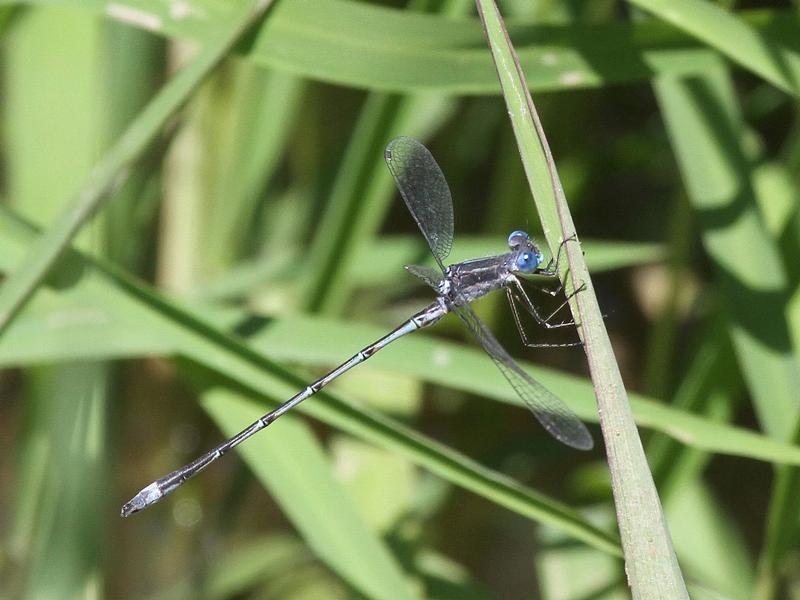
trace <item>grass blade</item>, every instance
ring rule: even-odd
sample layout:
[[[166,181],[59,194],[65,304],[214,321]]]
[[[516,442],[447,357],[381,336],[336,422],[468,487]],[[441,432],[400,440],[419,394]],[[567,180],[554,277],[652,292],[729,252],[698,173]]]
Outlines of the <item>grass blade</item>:
[[[255,0],[246,5],[246,9],[217,39],[209,43],[189,65],[180,71],[144,109],[91,173],[83,187],[52,226],[31,248],[23,261],[0,289],[0,332],[2,332],[40,284],[79,230],[91,217],[113,190],[125,180],[128,168],[157,136],[166,122],[185,102],[197,87],[266,10],[269,2]]]
[[[688,81],[659,78],[655,87],[692,203],[703,227],[703,243],[719,274],[719,283],[730,320],[730,334],[745,382],[753,398],[755,410],[762,427],[769,435],[782,440],[797,440],[798,408],[796,392],[800,383],[800,370],[785,311],[791,292],[776,243],[771,239],[758,211],[754,195],[750,164],[740,143],[743,125],[730,78],[725,66],[720,62],[718,69],[704,77]],[[758,598],[768,598],[777,584],[779,563],[788,550],[797,529],[796,513],[800,509],[797,468],[780,470],[773,491],[767,526],[767,537],[759,568]],[[747,253],[732,260],[744,243]],[[727,214],[722,227],[716,215]]]
[[[55,322],[74,319],[78,330],[88,331],[94,325],[116,319],[108,311],[122,310],[123,320],[129,323],[117,337],[107,339],[113,346],[116,342],[137,347],[137,352],[145,352],[158,340],[170,342],[172,354],[181,355],[206,366],[252,391],[253,395],[265,399],[265,405],[287,398],[305,385],[305,379],[296,377],[256,350],[225,331],[212,322],[219,319],[219,312],[200,307],[192,311],[165,299],[109,265],[102,267],[93,259],[84,259],[113,280],[118,293],[102,296],[101,305],[84,302],[90,297],[96,297],[97,288],[92,286],[89,296],[78,299],[78,314],[71,317],[61,311]],[[397,423],[351,404],[323,391],[316,402],[303,404],[297,409],[368,442],[396,451],[441,477],[528,518],[550,523],[604,552],[616,554],[618,550],[614,537],[592,525],[573,509],[521,485],[505,476],[483,466],[461,454]],[[501,375],[481,356],[483,363],[495,377],[495,386],[506,388]],[[9,348],[9,341],[20,324],[14,323],[0,348]],[[54,296],[42,294],[45,309],[53,307]],[[435,363],[429,357],[433,348],[429,345],[424,360],[428,369]],[[36,318],[37,327],[43,326],[53,334],[48,321]],[[158,322],[152,330],[143,326],[154,318]],[[79,253],[69,253],[64,260],[78,259]],[[341,360],[341,346],[338,346],[334,363]],[[292,340],[302,339],[302,334],[291,333]],[[78,340],[71,334],[70,339],[74,350]],[[15,233],[24,235],[18,221]],[[353,345],[363,344],[365,339],[359,338]],[[346,335],[338,340],[338,345],[350,336]]]
[[[182,355],[202,357],[193,342],[180,333],[183,326],[148,300],[153,295],[141,284],[76,252],[67,257],[78,261],[77,266],[64,265],[84,274],[80,284],[68,290],[44,290],[8,331],[0,350],[0,366],[13,366],[72,359],[131,358],[150,355]],[[418,334],[376,355],[365,368],[376,367],[455,389],[462,390],[519,406],[521,402],[481,351]],[[711,452],[800,466],[800,448],[753,432],[710,421],[645,398],[634,396],[632,400],[637,422],[690,447]],[[270,360],[295,362],[316,367],[325,367],[340,362],[342,344],[356,348],[384,334],[386,328],[297,315],[263,322],[264,327],[249,339]],[[558,390],[583,420],[598,420],[591,386],[581,378],[539,368],[534,370],[536,378],[549,388]],[[21,258],[25,242],[33,238],[30,227],[21,221],[12,220],[8,212],[0,209],[0,264]],[[231,329],[253,317],[242,311],[195,305],[193,310],[199,312],[222,328]],[[444,360],[450,366],[447,370],[435,366]]]
[[[800,54],[796,43],[781,43],[774,36],[766,35],[715,3],[704,0],[671,0],[667,2],[656,0],[628,0],[633,4],[687,32],[784,91],[795,96],[800,95]]]
[[[128,120],[142,107],[141,96],[149,92],[143,81],[162,76],[160,60],[147,60],[163,42],[140,31],[97,19],[90,15],[61,7],[40,7],[21,12],[8,34],[4,51],[9,96],[3,106],[3,128],[7,135],[6,191],[12,203],[41,223],[48,223],[86,176],[99,151],[115,134],[118,120]],[[89,596],[98,591],[103,580],[104,548],[108,533],[100,516],[108,505],[111,446],[108,431],[114,368],[105,362],[65,360],[25,369],[20,376],[25,419],[13,446],[19,459],[18,481],[6,488],[16,497],[8,548],[14,566],[4,571],[0,594],[21,597]],[[105,243],[112,218],[97,222],[77,241],[81,246],[106,256],[109,250]],[[24,578],[24,590],[14,590],[17,572]],[[117,198],[116,206],[127,211],[129,198]],[[64,278],[80,275],[65,268],[58,273]]]
[[[291,415],[287,420],[281,419],[269,435],[258,436],[242,447],[240,454],[268,491],[272,494],[318,556],[352,586],[366,596],[372,598],[413,598],[398,564],[383,541],[368,528],[364,519],[343,487],[333,479],[329,459],[307,425]],[[263,414],[263,406],[233,390],[221,388],[211,381],[203,394],[202,406],[221,427],[227,437],[240,431],[243,423],[253,422]],[[204,378],[194,376],[195,383],[200,383]]]
[[[718,70],[706,77],[687,81],[664,78],[657,80],[655,87],[668,129],[690,197],[702,225],[704,246],[717,267],[723,299],[731,316],[731,337],[747,384],[754,397],[757,414],[764,430],[781,439],[790,439],[800,410],[795,392],[800,375],[793,353],[784,311],[788,300],[787,277],[775,244],[771,239],[759,215],[750,178],[749,162],[741,147],[742,124],[731,82],[724,65],[720,62]],[[722,228],[716,217],[722,210],[730,214]],[[747,247],[747,254],[737,256],[742,247]]]
[[[278,4],[256,43],[240,49],[254,62],[303,77],[347,86],[386,92],[438,92],[450,94],[497,94],[498,88],[491,61],[483,46],[479,22],[473,18],[452,19],[345,0],[295,0]],[[648,80],[655,75],[687,76],[701,73],[713,66],[703,44],[676,28],[661,22],[639,23],[576,24],[566,27],[516,22],[509,25],[513,38],[521,40],[517,50],[529,83],[535,91],[574,89]],[[193,0],[196,12],[176,17],[170,12],[170,5],[160,0],[139,0],[136,10],[122,11],[115,0],[27,0],[31,3],[72,4],[166,36],[206,43],[214,30],[214,24],[227,17],[230,4],[211,0]],[[740,19],[761,38],[770,38],[789,57],[796,42],[796,12],[789,10],[743,11]]]
[[[585,263],[577,244],[566,243],[565,249],[568,265],[562,264],[561,280],[571,282],[566,291],[584,286],[584,290],[574,296],[570,303],[581,333],[598,402],[598,410],[608,456],[617,515],[626,564],[626,571],[634,598],[689,598],[677,561],[661,506],[632,414],[622,380]],[[492,0],[478,0],[477,4],[496,66],[523,163],[551,250],[576,233],[548,145],[521,69],[497,7]]]

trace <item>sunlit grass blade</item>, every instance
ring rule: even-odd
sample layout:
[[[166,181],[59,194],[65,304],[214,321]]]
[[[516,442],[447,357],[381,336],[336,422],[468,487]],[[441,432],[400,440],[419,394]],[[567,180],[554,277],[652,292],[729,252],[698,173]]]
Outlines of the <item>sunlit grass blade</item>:
[[[100,71],[103,76],[103,91],[100,103],[112,107],[103,113],[106,117],[98,120],[107,129],[103,141],[104,148],[113,143],[146,104],[163,82],[166,68],[166,43],[145,31],[110,22],[103,27],[103,40],[107,50],[103,52]],[[157,212],[160,200],[159,173],[152,167],[162,156],[157,143],[152,150],[143,153],[143,160],[133,163],[126,181],[115,193],[97,219],[100,236],[91,228],[91,235],[99,239],[104,258],[137,272],[144,262],[148,249],[146,239]],[[66,188],[75,190],[81,182]]]
[[[730,311],[732,341],[747,385],[753,395],[756,411],[763,428],[771,435],[783,439],[791,438],[800,411],[794,387],[800,379],[800,370],[788,331],[785,310],[789,295],[786,274],[776,247],[759,215],[753,192],[750,164],[741,146],[742,124],[733,89],[726,69],[721,63],[717,71],[703,78],[686,81],[663,78],[656,81],[655,88],[688,192],[703,229],[703,243],[717,269],[722,301]],[[723,210],[731,215],[722,228],[713,216]],[[747,252],[739,257],[741,248],[747,248]]]
[[[796,96],[800,95],[800,49],[796,42],[782,43],[774,36],[766,35],[721,6],[706,0],[628,0],[633,4],[651,13],[698,38],[727,57],[790,94]]]
[[[402,133],[422,137],[437,126],[453,111],[453,102],[437,96],[407,98],[396,96],[372,95],[367,99],[346,150],[328,202],[309,252],[309,264],[313,266],[301,287],[300,295],[306,311],[336,313],[346,304],[350,290],[346,277],[357,252],[374,245],[366,243],[377,233],[392,203],[394,186],[380,157],[388,140]],[[380,263],[372,261],[373,268]]]
[[[97,154],[115,133],[114,119],[128,119],[140,108],[138,90],[148,91],[139,84],[161,70],[158,60],[144,67],[141,61],[152,54],[146,50],[162,42],[131,28],[119,39],[119,26],[70,9],[44,7],[21,12],[5,39],[4,58],[7,92],[3,108],[3,126],[7,155],[4,165],[7,192],[11,203],[40,223],[47,223],[62,207],[68,195],[85,178]],[[20,376],[24,423],[9,450],[20,459],[7,498],[15,504],[7,549],[16,567],[4,571],[3,592],[19,597],[87,596],[103,581],[105,520],[99,518],[108,502],[110,446],[107,433],[113,369],[105,362],[74,361],[64,356],[64,361],[25,369]],[[105,234],[113,218],[107,218],[80,237],[79,244],[103,255],[110,255]],[[112,80],[115,75],[131,74],[129,67],[136,62],[136,75],[121,83]],[[98,106],[108,106],[111,118],[98,118]],[[78,272],[63,268],[58,274],[64,278],[79,276]],[[24,584],[15,588],[13,582],[18,572]],[[121,59],[120,44],[124,43],[127,62]],[[103,70],[97,67],[114,62],[115,69]]]
[[[717,268],[721,296],[730,316],[730,335],[746,384],[752,395],[756,412],[763,429],[770,435],[783,440],[796,439],[799,408],[797,401],[800,364],[789,336],[785,310],[789,299],[786,274],[776,247],[758,213],[753,192],[750,165],[740,144],[742,124],[732,85],[726,68],[721,64],[716,71],[705,77],[683,82],[663,77],[656,81],[656,90],[689,193],[702,226],[705,248]],[[797,528],[796,514],[799,507],[796,468],[779,474],[774,490],[768,523],[768,534],[760,566],[759,597],[767,598],[776,585],[778,564]],[[714,214],[729,213],[722,227]],[[741,247],[747,247],[747,252],[739,257]]]
[[[211,315],[218,319],[219,311],[199,307],[195,310],[185,309],[161,297],[112,267],[95,265],[111,280],[119,293],[104,296],[100,305],[85,304],[86,297],[81,297],[76,324],[84,331],[109,319],[116,320],[109,311],[122,310],[124,331],[109,341],[125,345],[132,344],[144,352],[159,340],[168,341],[172,348],[170,353],[190,358],[248,388],[252,393],[275,401],[284,400],[306,385],[305,380],[295,376],[211,322]],[[603,551],[615,554],[618,550],[613,537],[590,524],[571,508],[525,487],[482,465],[395,422],[343,401],[331,394],[320,392],[316,401],[303,403],[298,409],[350,434],[372,443],[401,453],[417,464],[450,481],[528,518],[550,523],[568,532],[573,536]],[[46,320],[35,319],[38,328],[44,326],[52,336],[54,332]],[[18,222],[8,233],[24,236],[22,225]],[[43,304],[51,306],[55,298],[49,294],[42,294]],[[495,370],[495,385],[507,387]],[[146,330],[144,324],[155,318],[154,329]],[[70,253],[64,259],[78,259],[78,253]],[[336,362],[341,360],[341,346],[338,347]],[[70,336],[74,354],[77,340]],[[93,283],[90,296],[98,290]],[[434,362],[426,358],[427,369]],[[354,345],[363,344],[364,340],[359,338]],[[16,323],[7,333],[14,334]],[[291,338],[302,339],[294,332]],[[350,336],[338,339],[339,344]],[[8,346],[5,340],[0,348]]]
[[[495,94],[498,88],[490,60],[482,46],[480,25],[475,18],[451,19],[346,0],[296,0],[278,3],[256,44],[243,49],[254,62],[312,79],[378,91]],[[517,50],[532,89],[538,91],[595,87],[617,83],[644,81],[657,74],[685,76],[701,73],[712,66],[704,46],[674,27],[661,23],[596,23],[554,27],[516,22],[510,24],[513,38],[522,40]],[[135,9],[111,0],[69,0],[72,5],[168,36],[205,43],[214,30],[214,25],[229,14],[231,4],[207,0],[193,0],[194,12],[172,15],[169,4],[159,0],[140,0]],[[743,12],[741,18],[750,27],[782,48],[791,48],[796,38],[793,9]],[[67,4],[64,0],[27,0],[31,2]]]
[[[68,258],[78,261],[79,267],[66,262],[65,268],[80,270],[83,275],[80,285],[61,291],[45,289],[7,333],[7,339],[0,347],[0,365],[9,366],[73,359],[129,358],[147,355],[194,355],[195,345],[176,332],[174,319],[149,301],[151,294],[140,284],[94,260],[73,252]],[[480,350],[417,334],[377,355],[369,362],[373,366],[520,406],[520,401]],[[800,464],[800,448],[756,433],[707,420],[644,398],[633,396],[633,404],[637,422],[697,449],[779,463]],[[323,367],[341,362],[342,344],[356,348],[384,334],[386,328],[297,315],[263,322],[264,328],[250,339],[270,359]],[[597,420],[592,388],[584,379],[539,368],[534,376],[550,389],[557,389],[573,410],[585,420]],[[0,208],[0,265],[18,260],[32,237],[30,227]],[[196,305],[194,309],[221,328],[232,329],[252,317],[237,309]],[[448,369],[435,367],[442,361],[447,361]]]
[[[172,335],[159,335],[163,325],[160,317],[125,299],[90,285],[84,292],[59,299],[53,298],[32,303],[32,314],[20,316],[20,325],[9,330],[9,345],[0,346],[0,364],[7,366],[33,364],[76,357],[81,359],[128,358],[151,354],[170,355],[187,351],[180,339]],[[371,360],[375,367],[420,378],[429,382],[485,396],[498,401],[519,405],[519,401],[477,349],[420,336]],[[680,443],[705,451],[785,464],[800,464],[800,448],[750,431],[707,420],[645,398],[633,396],[632,403],[637,422],[642,426],[667,434]],[[381,335],[385,330],[374,326],[297,316],[271,320],[269,328],[252,340],[264,354],[275,360],[296,362],[316,367],[325,367],[340,361],[342,343],[355,347]],[[574,410],[585,420],[597,421],[591,387],[585,380],[538,367],[535,376],[550,389],[557,389]],[[227,314],[226,321],[232,325],[246,319],[247,315],[238,311]],[[431,368],[432,361],[446,359],[451,367],[447,370]],[[55,328],[46,324],[47,318],[66,321]],[[44,347],[42,339],[50,340]]]
[[[404,283],[409,287],[418,285],[418,281],[409,276],[399,283],[397,276],[407,264],[435,265],[425,244],[417,235],[374,236],[370,244],[363,244],[356,249],[344,276],[350,285],[360,287],[377,287],[392,283],[396,285]],[[245,296],[265,282],[282,282],[298,276],[308,265],[298,264],[298,257],[288,252],[278,260],[266,260],[262,258],[242,262],[200,290],[199,296],[209,300],[215,300]],[[582,241],[588,263],[594,273],[660,262],[666,254],[661,244],[599,240]],[[496,235],[477,237],[467,235],[459,237],[450,257],[454,263],[478,256],[488,256],[504,250]]]
[[[653,598],[658,597],[689,598],[668,531],[658,495],[639,437],[622,379],[583,257],[577,242],[565,244],[566,265],[562,263],[560,277],[569,283],[566,290],[583,288],[569,301],[585,348],[597,400],[601,426],[608,456],[620,535],[625,556],[627,577],[634,598]],[[551,251],[576,233],[551,153],[522,72],[498,9],[493,0],[476,0],[494,60],[524,166]]]
[[[330,461],[306,424],[290,416],[277,422],[267,435],[256,436],[251,442],[242,446],[240,453],[253,472],[279,504],[318,556],[341,576],[343,580],[370,598],[412,598],[408,583],[395,559],[374,531],[370,530],[345,489],[332,478]],[[263,407],[236,391],[213,385],[214,374],[209,386],[203,392],[202,406],[220,426],[225,436],[233,436],[247,423],[253,422],[263,414]],[[204,387],[208,373],[194,375],[195,382]]]
[[[179,72],[143,110],[129,127],[95,167],[82,188],[48,230],[30,249],[26,257],[13,274],[7,278],[0,289],[0,333],[5,329],[18,311],[42,282],[77,233],[115,189],[125,180],[128,168],[150,144],[162,129],[167,120],[183,105],[197,87],[240,39],[261,16],[270,2],[263,0],[254,0],[245,5],[244,9],[227,29],[203,49],[193,61]]]

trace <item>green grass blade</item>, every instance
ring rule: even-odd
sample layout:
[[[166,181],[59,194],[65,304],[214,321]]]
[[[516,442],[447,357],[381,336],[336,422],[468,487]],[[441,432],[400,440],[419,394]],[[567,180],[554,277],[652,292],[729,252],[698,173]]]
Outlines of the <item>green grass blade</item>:
[[[731,417],[733,398],[740,393],[742,385],[725,329],[720,325],[708,332],[703,345],[692,353],[693,359],[674,395],[671,406],[694,414],[708,415],[721,421],[728,421]],[[682,485],[700,474],[708,461],[708,456],[695,450],[690,451],[666,436],[656,436],[649,440],[647,448],[648,457],[663,499],[679,493]]]
[[[406,235],[376,236],[370,244],[363,244],[355,250],[347,272],[344,276],[350,285],[359,287],[380,286],[398,283],[397,273],[401,273],[404,265],[415,264],[435,265],[424,242],[418,236]],[[259,259],[243,262],[200,290],[198,296],[210,301],[246,296],[265,282],[280,282],[296,277],[302,268],[291,256],[287,255],[280,261]],[[665,254],[662,244],[592,240],[583,243],[589,265],[594,273],[660,262]],[[504,249],[495,236],[478,237],[466,235],[460,237],[450,256],[453,262],[495,254]],[[409,287],[420,285],[417,280],[409,276],[402,282]]]
[[[784,564],[789,563],[796,547],[796,537],[798,528],[797,517],[800,501],[800,470],[796,467],[780,467],[777,472],[773,488],[766,520],[766,530],[765,541],[759,557],[756,585],[753,597],[759,600],[770,600],[779,596],[780,580]],[[794,438],[800,440],[800,431]]]
[[[48,223],[86,176],[101,147],[114,135],[114,119],[127,119],[141,107],[136,90],[140,81],[160,72],[160,61],[141,63],[152,55],[146,51],[157,39],[130,28],[120,36],[120,26],[62,7],[43,7],[21,12],[5,40],[4,53],[7,94],[3,107],[3,127],[8,155],[5,165],[6,191],[12,202],[40,223]],[[24,577],[24,589],[10,595],[21,597],[90,596],[99,589],[103,580],[104,556],[107,529],[101,516],[108,505],[110,449],[107,432],[113,371],[108,363],[66,360],[25,370],[20,375],[25,418],[13,445],[20,460],[14,484],[9,486],[15,504],[8,549],[15,564],[2,575],[4,592],[13,591],[17,572]],[[78,243],[103,255],[107,220],[84,232]],[[80,274],[65,268],[58,274],[66,279]],[[131,76],[131,64],[136,63],[135,76]],[[115,69],[102,69],[112,61]],[[123,44],[126,62],[120,59]]]
[[[242,49],[256,63],[288,71],[298,76],[348,86],[388,92],[439,92],[451,94],[497,94],[498,88],[490,58],[482,44],[480,25],[475,18],[456,19],[397,10],[367,3],[338,0],[296,0],[278,3],[255,44]],[[517,50],[532,89],[538,91],[581,88],[647,80],[658,74],[685,76],[701,73],[712,66],[704,45],[674,27],[661,23],[620,23],[547,26],[518,22],[510,24],[511,37],[518,41]],[[69,0],[69,4],[171,37],[206,42],[214,30],[214,24],[227,17],[231,4],[208,0],[195,0],[191,3],[196,10],[187,15],[172,15],[169,4],[159,0],[140,0],[134,9],[111,0]],[[796,14],[791,9],[743,12],[742,20],[761,35],[775,41],[782,48],[792,48],[796,38]],[[64,0],[28,0],[32,2],[67,4]]]
[[[788,301],[786,275],[778,253],[758,213],[751,184],[749,163],[739,143],[742,125],[731,83],[722,64],[715,74],[687,82],[666,78],[657,80],[655,88],[690,197],[703,229],[703,243],[717,268],[722,298],[730,312],[733,344],[747,384],[754,397],[756,410],[764,430],[781,439],[790,439],[800,410],[794,390],[800,379],[783,309]],[[717,215],[729,214],[724,227],[720,226]],[[743,255],[740,248],[748,248]]]
[[[705,0],[628,0],[633,4],[696,37],[732,60],[786,92],[795,96],[800,95],[800,50],[796,42],[782,43],[774,36],[764,34],[721,6]]]
[[[203,91],[199,119],[212,131],[203,136],[202,165],[197,176],[201,179],[200,198],[194,201],[208,209],[197,237],[203,241],[199,246],[203,271],[215,275],[228,270],[233,263],[248,252],[266,184],[272,180],[285,154],[292,130],[300,113],[305,87],[302,81],[292,75],[267,69],[242,61],[229,61]],[[205,282],[202,276],[193,287]]]
[[[179,338],[158,333],[163,327],[161,317],[92,285],[82,293],[59,299],[51,299],[33,302],[31,314],[20,317],[20,323],[8,330],[8,344],[0,345],[0,365],[7,366],[35,364],[74,357],[83,359],[130,358],[155,354],[172,355],[187,351]],[[373,366],[455,389],[478,394],[505,403],[521,406],[520,402],[478,350],[420,335],[371,359]],[[636,420],[640,425],[666,434],[684,445],[709,452],[786,464],[800,465],[800,450],[794,445],[765,437],[754,432],[711,421],[634,394],[632,401]],[[271,321],[270,326],[254,340],[260,350],[273,360],[288,361],[324,368],[340,361],[342,343],[355,348],[385,333],[385,328],[325,319],[294,316]],[[557,389],[582,419],[597,421],[591,386],[583,379],[542,368],[531,368],[537,379],[551,389]],[[230,323],[245,321],[247,314],[237,312],[229,315]],[[450,368],[445,370],[432,367],[435,361],[446,360]]]
[[[368,527],[344,488],[333,479],[329,459],[305,423],[290,416],[277,422],[268,435],[257,436],[239,450],[242,457],[265,487],[281,506],[317,555],[351,585],[368,598],[413,598],[400,568],[386,546]],[[214,386],[213,381],[203,395],[202,406],[221,427],[227,438],[240,432],[243,423],[251,423],[263,415],[263,406],[232,390]]]
[[[45,288],[7,333],[7,337],[0,346],[0,365],[9,366],[74,359],[128,358],[156,354],[160,355],[193,354],[193,345],[174,331],[174,320],[147,301],[150,296],[139,284],[92,259],[73,253],[68,257],[80,262],[74,268],[67,262],[65,268],[79,270],[83,275],[80,285],[66,290],[52,290]],[[418,334],[390,347],[370,360],[369,365],[520,406],[520,401],[481,351]],[[800,447],[741,429],[710,421],[645,398],[633,396],[633,405],[637,422],[691,447],[706,451],[787,464],[800,464]],[[330,366],[341,361],[343,343],[356,348],[384,334],[386,328],[297,315],[274,320],[251,340],[271,360],[295,362],[316,367]],[[537,378],[550,389],[557,389],[575,411],[585,420],[597,420],[592,388],[584,379],[539,368],[534,370]],[[29,226],[11,217],[7,210],[0,211],[0,269],[4,262],[18,260],[33,236]],[[221,327],[231,329],[248,319],[248,315],[238,310],[222,310],[196,305],[195,310],[202,312]],[[443,360],[448,365],[447,369],[438,368]]]
[[[705,483],[702,474],[712,457],[706,453],[680,445],[666,436],[656,436],[648,441],[647,452],[671,526],[674,543],[683,566],[692,577],[734,598],[747,598],[753,585],[754,570],[747,548],[734,520],[725,513],[724,498],[716,498],[713,489]],[[732,418],[734,400],[741,392],[742,384],[725,328],[717,325],[703,337],[704,343],[694,354],[693,361],[674,396],[673,406],[725,422]]]
[[[107,402],[107,366],[96,363],[76,363],[31,370],[26,377],[26,400],[30,402],[28,439],[21,446],[21,482],[17,490],[19,503],[15,518],[15,551],[25,550],[24,555],[18,556],[26,570],[25,594],[18,596],[32,598],[85,595],[99,584],[103,530],[96,516],[105,504],[107,476],[105,433]]]
[[[293,536],[285,534],[271,534],[258,538],[220,555],[219,560],[211,569],[203,593],[204,600],[226,600],[257,589],[262,593],[266,590],[280,593],[283,577],[288,573],[297,573],[313,564],[314,558],[304,544]],[[191,576],[187,576],[167,589],[148,597],[151,600],[180,600],[190,597],[197,593],[196,585]]]
[[[634,598],[688,598],[685,584],[676,558],[659,499],[639,437],[622,380],[585,263],[577,242],[564,246],[568,264],[562,264],[560,276],[565,282],[569,273],[567,290],[585,286],[570,302],[583,341],[598,402],[598,409],[608,457],[621,540],[625,556],[627,577]],[[496,5],[490,0],[477,0],[478,7],[493,56],[523,163],[551,251],[563,240],[575,235],[575,230],[548,145],[521,69]]]
[[[261,16],[270,2],[255,0],[247,4],[241,15],[201,51],[193,61],[176,75],[141,113],[96,166],[79,192],[48,231],[31,247],[26,257],[0,289],[0,332],[2,332],[43,280],[79,230],[87,222],[113,189],[119,186],[127,175],[127,169],[152,142],[172,115],[180,108],[209,73]]]
[[[112,107],[99,113],[105,118],[92,117],[105,125],[104,147],[112,144],[147,103],[164,81],[166,65],[166,43],[144,31],[115,23],[111,23],[104,27],[104,41],[107,49],[102,56],[100,72],[103,76],[103,95],[101,106]],[[152,166],[161,156],[159,149],[144,153],[144,160],[135,162],[125,183],[107,204],[97,221],[102,228],[102,248],[104,258],[138,272],[144,262],[147,251],[148,228],[154,220],[160,198],[159,179]],[[67,189],[78,189],[80,181]]]
[[[579,540],[609,554],[615,555],[619,552],[613,536],[592,525],[577,512],[558,502],[523,486],[449,448],[379,415],[350,403],[331,393],[321,393],[316,404],[303,405],[303,410],[328,423],[362,439],[400,453],[416,464],[453,483],[482,496],[497,504],[533,520],[551,524]],[[263,376],[248,377],[249,393],[258,396],[265,393],[270,398],[284,399],[290,395],[292,390],[300,389],[304,380],[285,373],[278,382]],[[268,404],[259,404],[262,414],[276,404],[272,399]],[[240,382],[244,379],[237,374],[237,378]]]
[[[789,336],[785,310],[789,300],[787,277],[777,250],[758,212],[753,192],[750,164],[740,144],[742,125],[731,82],[725,67],[721,65],[714,73],[700,79],[681,81],[664,78],[657,80],[656,89],[691,199],[700,218],[705,246],[718,271],[721,295],[731,319],[730,335],[747,386],[751,392],[759,421],[769,435],[785,440],[796,439],[799,409],[796,394],[800,380],[799,361]],[[759,569],[759,597],[768,597],[775,586],[779,564],[797,527],[795,515],[800,508],[797,490],[797,470],[791,469],[779,473],[773,493],[768,521],[767,539]],[[715,216],[728,213],[723,227]],[[747,253],[732,259],[741,247],[747,247]]]
[[[679,495],[664,499],[665,510],[669,518],[676,548],[689,579],[713,589],[718,594],[711,597],[725,597],[743,600],[750,599],[754,574],[752,559],[746,541],[734,525],[735,521],[726,509],[726,498],[715,496],[712,486],[705,485],[701,478],[685,480]]]
[[[193,295],[209,281],[230,269],[232,264],[263,244],[265,237],[275,247],[282,248],[293,235],[289,227],[282,227],[287,233],[282,237],[261,234],[261,224],[265,218],[272,224],[278,212],[264,194],[274,187],[290,134],[303,101],[303,83],[291,75],[261,68],[245,61],[229,60],[224,62],[197,92],[186,110],[166,156],[164,174],[166,186],[161,209],[160,230],[159,283],[168,289]],[[303,213],[302,209],[296,205],[294,213]]]
[[[294,376],[264,356],[211,323],[205,312],[218,319],[218,312],[199,308],[197,314],[164,299],[110,266],[99,268],[112,280],[120,293],[102,296],[101,304],[85,303],[91,297],[97,297],[98,288],[92,285],[88,296],[78,295],[78,313],[71,316],[60,310],[55,320],[42,320],[40,312],[35,320],[36,327],[45,327],[52,343],[54,332],[72,320],[78,331],[89,331],[94,326],[118,320],[111,314],[122,309],[123,321],[128,323],[118,335],[105,340],[118,347],[138,347],[138,352],[147,353],[154,343],[163,344],[166,340],[172,347],[171,353],[187,357],[225,375],[251,390],[255,396],[268,398],[272,402],[286,399],[306,384],[305,380]],[[588,523],[576,512],[560,503],[524,487],[460,454],[394,422],[345,402],[330,394],[322,392],[316,402],[301,404],[299,410],[366,441],[401,453],[417,464],[450,481],[528,518],[550,523],[600,550],[614,554],[618,549],[612,536]],[[12,325],[0,348],[9,348],[12,337],[22,328],[24,336],[31,333],[24,321]],[[47,310],[57,304],[55,296],[44,292],[41,296],[42,305],[34,304],[30,308],[41,306]],[[497,388],[507,386],[489,363]],[[79,340],[70,334],[73,356]],[[20,222],[12,231],[17,235],[24,235]],[[363,337],[353,341],[355,348],[366,342]],[[64,260],[79,258],[77,253],[69,253]],[[435,364],[426,353],[426,368]],[[341,361],[341,345],[334,362]],[[68,296],[78,291],[73,288],[66,292]],[[153,328],[144,328],[147,322],[153,323]],[[303,339],[292,333],[294,340]],[[337,343],[349,338],[349,333]]]
[[[391,206],[394,187],[382,161],[374,158],[380,157],[388,140],[402,133],[424,137],[453,112],[454,102],[445,98],[428,96],[408,98],[395,96],[373,95],[367,99],[345,153],[326,208],[309,251],[309,264],[314,265],[299,297],[305,298],[305,308],[310,311],[334,314],[342,309],[349,297],[347,275],[358,251],[374,247],[366,242],[376,234]]]

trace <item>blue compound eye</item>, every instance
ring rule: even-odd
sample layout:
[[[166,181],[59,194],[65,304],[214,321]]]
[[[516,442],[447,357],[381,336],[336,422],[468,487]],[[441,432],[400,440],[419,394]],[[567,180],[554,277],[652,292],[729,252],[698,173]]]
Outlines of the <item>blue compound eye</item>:
[[[536,270],[540,262],[540,256],[532,252],[523,252],[515,259],[517,270],[523,273],[531,273]]]
[[[527,233],[523,231],[518,230],[513,232],[509,235],[508,242],[509,247],[513,250],[518,248],[529,241],[529,237]]]

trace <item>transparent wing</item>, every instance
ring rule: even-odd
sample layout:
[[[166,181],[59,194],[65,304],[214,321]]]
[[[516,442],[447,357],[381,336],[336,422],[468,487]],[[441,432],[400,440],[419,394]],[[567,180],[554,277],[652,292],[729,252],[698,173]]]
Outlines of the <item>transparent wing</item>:
[[[439,287],[443,277],[442,272],[430,267],[417,265],[406,265],[405,269],[412,274],[424,282],[439,293]]]
[[[419,142],[409,137],[398,137],[390,142],[385,151],[386,163],[409,210],[428,243],[431,250],[440,267],[444,270],[443,262],[449,254],[453,244],[453,211],[451,194],[443,173],[428,149]]]
[[[558,398],[543,386],[534,380],[516,363],[466,301],[462,301],[452,307],[452,311],[460,318],[490,356],[513,388],[546,430],[559,441],[576,449],[587,450],[593,448],[593,440],[587,428],[573,412]]]

